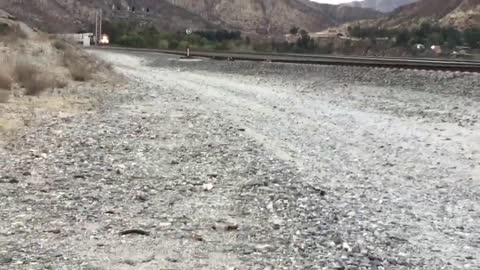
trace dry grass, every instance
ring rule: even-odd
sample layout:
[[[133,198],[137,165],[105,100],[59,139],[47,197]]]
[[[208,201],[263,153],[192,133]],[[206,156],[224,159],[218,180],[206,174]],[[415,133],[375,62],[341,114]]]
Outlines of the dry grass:
[[[74,81],[81,81],[83,82],[88,81],[92,79],[93,75],[91,67],[88,64],[81,62],[80,63],[74,66],[70,66],[70,72]]]
[[[16,63],[15,70],[14,74],[16,79],[19,84],[25,88],[25,95],[38,95],[46,90],[55,86],[55,81],[50,77],[48,73],[41,71],[40,67],[39,67],[32,63],[32,59],[24,58],[19,58]]]
[[[113,65],[111,63],[102,61],[100,65],[100,67],[107,71],[112,72],[113,72]]]
[[[29,80],[37,75],[41,71],[39,67],[34,64],[33,63],[32,59],[21,57],[23,58],[18,58],[15,64],[14,72],[14,76],[17,82],[21,84],[23,87],[23,84]]]
[[[4,67],[0,67],[0,89],[7,90],[11,90],[12,84],[13,84],[13,80],[10,72]]]
[[[0,36],[2,36],[8,34],[8,33],[10,30],[10,26],[8,24],[4,23],[0,23]]]
[[[0,103],[5,103],[9,100],[11,92],[13,81],[11,67],[11,62],[7,59],[1,59],[0,62]]]
[[[67,50],[71,45],[67,43],[68,42],[61,40],[57,39],[52,42],[52,46],[58,50],[63,51]]]
[[[63,59],[63,63],[65,67],[69,70],[73,80],[78,81],[88,81],[92,79],[94,70],[95,70],[95,66],[91,63],[95,61],[93,60],[86,55],[83,55],[79,52],[73,49],[69,49],[64,52]]]
[[[5,119],[0,118],[0,131],[3,131],[12,129],[15,125],[16,124],[13,124],[9,121]]]
[[[49,78],[47,74],[43,73],[37,73],[31,78],[23,83],[23,85],[25,89],[25,95],[36,96],[37,96],[46,90],[50,88],[53,88],[55,84],[53,80]]]
[[[0,103],[4,103],[8,102],[9,99],[11,94],[11,91],[9,90],[0,89]]]
[[[24,32],[18,24],[10,25],[6,24],[2,24],[0,28],[0,39],[7,43],[14,43],[20,40],[26,39],[27,37],[26,33]]]
[[[67,87],[68,86],[68,82],[66,80],[60,79],[56,79],[55,81],[54,79],[54,84],[55,88],[62,89]]]
[[[17,39],[27,39],[28,37],[28,36],[22,29],[18,24],[16,24],[11,28],[12,30],[11,34]]]

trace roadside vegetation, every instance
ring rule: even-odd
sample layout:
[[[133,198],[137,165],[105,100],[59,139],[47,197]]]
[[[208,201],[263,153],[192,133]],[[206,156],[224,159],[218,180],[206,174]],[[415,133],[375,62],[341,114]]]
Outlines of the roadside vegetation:
[[[11,77],[11,73],[5,66],[3,61],[2,61],[0,69],[0,103],[3,103],[8,101],[13,82],[12,75]]]
[[[58,89],[65,88],[70,80],[82,82],[88,81],[94,78],[95,73],[112,70],[110,66],[102,62],[98,61],[73,45],[65,41],[47,37],[48,36],[42,34],[31,40],[21,27],[16,24],[12,24],[0,23],[0,47],[2,44],[8,53],[0,53],[0,102],[7,102],[13,93],[14,88],[22,91],[24,95],[31,96],[37,96],[49,89]]]
[[[310,36],[308,32],[295,26],[290,29],[289,33],[293,38],[289,41],[284,40],[284,41],[273,40],[270,42],[263,42],[257,43],[253,45],[253,51],[267,52],[271,51],[275,52],[286,53],[306,53],[329,54],[334,53],[334,43],[331,41],[323,42],[319,42],[312,38]]]
[[[104,32],[109,35],[111,44],[129,47],[165,49],[186,49],[188,45],[192,48],[202,49],[223,50],[248,48],[248,38],[243,39],[240,31],[217,30],[215,31],[203,31],[195,32],[191,35],[187,36],[185,33],[179,32],[174,33],[160,32],[152,26],[141,28],[133,24],[128,24],[124,22],[110,22],[106,21],[103,25]]]
[[[49,120],[49,116],[71,115],[88,110],[93,110],[102,104],[108,92],[105,90],[112,90],[116,81],[121,81],[120,77],[114,74],[110,65],[100,61],[72,43],[62,40],[34,30],[19,21],[7,18],[0,18],[0,142],[14,142],[26,127],[30,127]]]
[[[14,71],[14,76],[15,80],[19,85],[25,89],[24,94],[32,96],[40,94],[46,90],[55,87],[54,78],[50,72],[42,70],[41,67],[33,63],[32,59],[28,57],[21,57],[16,60]]]
[[[167,32],[160,32],[152,26],[142,28],[133,24],[128,24],[124,22],[112,22],[106,21],[104,24],[104,32],[109,35],[111,44],[120,46],[142,48],[167,49],[177,49],[181,50],[186,49],[188,45],[193,49],[229,51],[231,50],[240,51],[259,51],[266,52],[270,51],[279,52],[316,53],[329,53],[333,52],[333,45],[320,46],[311,38],[306,31],[296,28],[296,33],[299,37],[297,41],[293,43],[275,40],[253,42],[250,37],[243,35],[240,31],[220,30],[213,30],[197,31],[188,36],[182,32],[171,33]]]
[[[410,29],[384,29],[373,27],[362,27],[358,26],[349,27],[348,32],[351,37],[371,40],[369,41],[374,42],[379,38],[386,38],[392,41],[392,46],[411,48],[417,44],[422,44],[427,46],[438,45],[453,49],[457,46],[467,46],[473,49],[477,49],[480,48],[480,28],[468,28],[462,31],[452,27],[443,27],[425,22],[418,27]]]
[[[171,33],[167,32],[160,32],[152,26],[145,27],[120,21],[116,22],[105,21],[104,26],[105,33],[109,34],[111,45],[142,48],[167,49],[174,49],[183,50],[189,46],[193,49],[205,50],[265,52],[329,54],[335,53],[348,54],[387,54],[393,51],[405,55],[412,55],[420,53],[415,46],[421,44],[428,48],[433,45],[438,45],[452,50],[458,46],[467,46],[473,49],[480,49],[480,28],[471,28],[461,31],[451,27],[442,27],[423,22],[419,27],[411,29],[382,29],[371,27],[365,27],[355,26],[349,27],[346,36],[320,39],[311,38],[307,31],[293,25],[289,32],[290,40],[278,39],[255,41],[239,31],[217,30],[198,31],[189,36],[182,32]]]

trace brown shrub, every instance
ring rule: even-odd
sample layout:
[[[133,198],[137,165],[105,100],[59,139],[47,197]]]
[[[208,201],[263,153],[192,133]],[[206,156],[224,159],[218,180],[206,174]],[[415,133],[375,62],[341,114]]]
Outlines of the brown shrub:
[[[21,39],[27,39],[28,37],[27,33],[25,33],[23,29],[22,29],[20,25],[16,24],[12,27],[12,35],[16,37],[14,38]]]
[[[89,63],[93,61],[86,55],[83,55],[78,52],[73,50],[74,49],[70,49],[65,51],[63,58],[63,62],[64,66],[68,68],[73,80],[78,81],[86,81],[91,80],[93,76],[94,66]]]
[[[68,86],[68,82],[65,80],[60,79],[56,79],[54,82],[55,89],[56,88],[62,89]]]
[[[99,65],[100,68],[104,70],[112,72],[113,70],[113,65],[111,63],[103,61],[101,61]]]
[[[43,92],[49,88],[53,88],[55,84],[55,83],[47,74],[43,73],[37,73],[31,78],[23,83],[23,85],[25,89],[25,95],[28,95],[33,96],[38,95]]]
[[[69,44],[65,41],[57,39],[53,41],[52,46],[58,50],[65,51],[69,46]]]
[[[33,64],[31,59],[25,58],[18,58],[16,64],[14,71],[15,77],[17,81],[21,86],[25,88],[25,95],[38,95],[47,89],[55,87],[55,82],[46,72],[42,72],[40,68],[34,64]]]
[[[6,24],[2,24],[0,27],[0,36],[2,40],[8,43],[13,43],[17,41],[22,39],[26,39],[28,37],[27,35],[18,24],[10,25]]]
[[[18,58],[16,62],[14,70],[14,74],[16,81],[23,85],[24,83],[34,77],[39,73],[40,73],[40,68],[32,63],[32,60],[27,58]]]
[[[11,92],[12,85],[13,83],[11,67],[12,65],[10,59],[6,58],[2,58],[1,60],[0,58],[0,103],[5,103],[9,100]]]
[[[8,34],[10,30],[10,26],[8,24],[4,23],[0,23],[0,36],[2,36]]]
[[[72,66],[70,66],[70,72],[73,79],[73,80],[78,81],[87,81],[93,78],[91,77],[93,76],[91,67],[86,63],[82,62],[80,62],[76,65]]]
[[[11,74],[6,68],[2,67],[0,67],[0,89],[6,90],[10,90],[13,82]]]
[[[4,103],[8,102],[8,101],[10,97],[10,92],[12,91],[8,90],[0,89],[0,103]]]

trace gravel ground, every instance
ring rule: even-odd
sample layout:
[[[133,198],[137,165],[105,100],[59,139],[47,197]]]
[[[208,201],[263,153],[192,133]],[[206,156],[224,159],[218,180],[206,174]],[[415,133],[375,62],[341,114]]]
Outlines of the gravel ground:
[[[480,101],[479,75],[348,67],[289,65],[265,63],[202,61],[190,62],[155,54],[137,55],[98,51],[97,55],[109,61],[130,80],[127,89],[109,94],[100,110],[73,116],[44,119],[0,151],[0,269],[326,269],[480,269]]]

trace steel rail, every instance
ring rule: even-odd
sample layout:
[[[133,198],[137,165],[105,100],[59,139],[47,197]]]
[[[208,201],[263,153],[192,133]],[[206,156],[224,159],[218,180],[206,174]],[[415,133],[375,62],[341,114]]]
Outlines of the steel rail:
[[[441,59],[419,58],[375,57],[343,56],[303,54],[262,53],[240,52],[197,51],[191,51],[191,57],[202,57],[223,60],[263,61],[285,63],[312,64],[335,65],[360,66],[395,68],[435,70],[463,71],[474,72],[480,72],[480,62],[471,60],[455,60]],[[186,53],[182,50],[143,49],[108,46],[106,47],[91,47],[94,49],[128,51],[169,54],[182,56]]]

